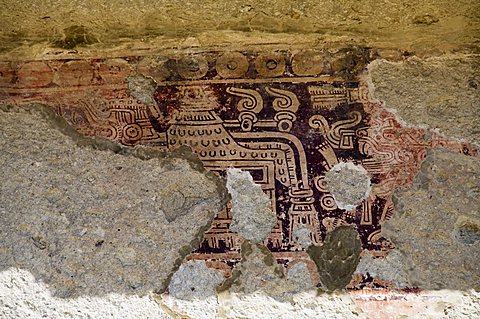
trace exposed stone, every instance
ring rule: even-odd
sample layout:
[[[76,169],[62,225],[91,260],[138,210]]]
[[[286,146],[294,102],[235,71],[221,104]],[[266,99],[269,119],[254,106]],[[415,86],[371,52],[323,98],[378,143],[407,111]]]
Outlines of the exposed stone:
[[[385,257],[381,258],[372,256],[371,254],[365,254],[361,259],[356,269],[355,273],[364,275],[368,274],[373,277],[390,282],[398,288],[403,288],[412,287],[408,279],[408,275],[405,270],[404,257],[399,250],[393,250]]]
[[[227,188],[232,198],[232,223],[229,230],[237,232],[246,239],[256,243],[263,241],[271,231],[277,220],[271,209],[271,203],[270,199],[262,190],[260,186],[254,183],[251,175],[246,171],[234,168],[230,168],[227,172]]]
[[[127,78],[128,87],[130,94],[141,102],[147,105],[154,105],[155,101],[153,96],[156,89],[156,85],[155,81],[151,78],[146,77],[142,76],[132,76]]]
[[[360,204],[363,200],[367,198],[371,190],[370,179],[366,170],[361,166],[348,162],[342,162],[332,167],[325,175],[325,180],[329,191],[333,196],[338,207],[342,209],[351,210]]]
[[[475,219],[470,217],[460,216],[455,223],[454,228],[454,234],[457,241],[464,244],[469,244],[473,245],[480,241],[480,219]]]
[[[13,266],[29,270],[39,279],[48,284],[56,296],[68,297],[86,294],[98,295],[112,292],[143,295],[153,290],[160,290],[184,256],[197,247],[202,235],[224,203],[226,192],[221,181],[211,173],[206,173],[191,153],[166,154],[141,148],[128,150],[100,140],[88,140],[69,130],[68,124],[52,115],[51,111],[41,108],[20,109],[12,108],[9,112],[0,111],[0,164],[3,173],[0,189],[0,271]],[[181,191],[181,198],[175,195]]]
[[[391,239],[404,256],[404,271],[408,272],[409,279],[413,285],[426,289],[480,289],[480,267],[478,261],[480,254],[480,243],[477,239],[480,222],[480,198],[479,194],[480,172],[480,163],[477,158],[461,155],[438,149],[430,152],[424,162],[420,172],[415,179],[412,187],[407,190],[397,191],[394,195],[396,211],[392,218],[382,225],[385,236]]]
[[[242,261],[234,268],[234,276],[225,282],[226,287],[221,288],[228,288],[229,293],[234,293],[250,294],[261,293],[282,301],[291,301],[294,294],[314,289],[314,285],[306,266],[303,262],[293,266],[289,271],[286,277],[282,265],[277,264],[270,251],[264,246],[260,244],[252,244],[245,242],[242,246]]]
[[[421,60],[417,58],[412,58],[403,63],[394,63],[378,60],[371,63],[369,69],[374,88],[374,94],[377,99],[384,101],[387,108],[394,109],[399,117],[410,125],[421,126],[427,126],[431,129],[438,129],[442,133],[448,136],[468,140],[480,146],[480,131],[477,126],[480,121],[480,115],[478,111],[480,104],[480,58],[477,54],[469,57],[444,57]]]
[[[313,244],[311,238],[311,232],[307,225],[301,224],[296,224],[292,230],[292,237],[296,242],[301,247],[305,249],[309,247],[309,246]]]
[[[438,22],[440,20],[437,18],[429,14],[424,14],[426,15],[421,15],[414,17],[413,21],[415,24],[419,24],[430,25]]]
[[[193,260],[182,264],[172,277],[167,291],[174,297],[187,300],[200,299],[205,299],[216,294],[216,287],[223,282],[223,274],[219,271],[207,268],[207,267],[204,261],[197,261]]]
[[[299,262],[294,265],[288,269],[286,277],[290,282],[294,283],[296,293],[312,290],[316,288],[313,282],[312,283],[311,275],[309,271],[308,266],[303,262]]]
[[[329,290],[343,289],[350,281],[360,259],[361,247],[361,243],[356,230],[350,226],[339,226],[331,232],[327,234],[325,241],[322,246],[310,246],[307,251],[310,256],[315,263],[317,267],[322,284]]]

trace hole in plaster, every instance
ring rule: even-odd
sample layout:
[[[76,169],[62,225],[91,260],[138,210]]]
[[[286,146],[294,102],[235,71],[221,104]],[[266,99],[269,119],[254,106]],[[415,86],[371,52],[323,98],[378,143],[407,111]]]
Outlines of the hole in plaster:
[[[455,226],[455,231],[454,236],[457,241],[463,244],[471,245],[480,240],[480,225],[471,220],[467,220],[460,218],[457,222]]]

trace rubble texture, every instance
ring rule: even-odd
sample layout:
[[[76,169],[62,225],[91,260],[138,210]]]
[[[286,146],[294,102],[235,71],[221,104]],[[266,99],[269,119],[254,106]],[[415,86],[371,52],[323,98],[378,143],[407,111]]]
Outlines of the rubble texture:
[[[480,121],[480,115],[478,111],[480,107],[480,58],[477,54],[473,56],[460,58],[453,56],[434,58],[423,60],[416,58],[412,58],[403,63],[396,63],[379,60],[373,62],[369,67],[369,72],[374,88],[374,97],[385,103],[386,107],[395,110],[397,115],[409,125],[420,126],[438,130],[447,136],[467,140],[480,146],[480,131],[478,125]]]
[[[480,228],[480,198],[479,194],[480,176],[480,163],[478,159],[456,154],[443,150],[436,150],[430,152],[423,164],[421,170],[410,189],[396,192],[394,199],[396,212],[392,219],[383,225],[384,235],[392,239],[398,250],[404,255],[403,268],[408,274],[408,279],[412,285],[427,289],[480,289],[480,267],[478,261],[480,250],[479,232]]]
[[[111,292],[143,295],[154,290],[161,290],[169,276],[184,256],[196,247],[204,231],[224,202],[224,193],[218,178],[199,170],[199,164],[172,154],[161,158],[141,159],[133,155],[116,154],[109,150],[99,150],[89,146],[79,147],[73,139],[60,131],[61,127],[53,115],[40,108],[25,110],[17,108],[8,112],[0,111],[0,165],[2,169],[2,179],[0,185],[0,270],[16,267],[31,271],[35,277],[48,284],[56,296],[69,297],[86,294],[97,295]],[[77,143],[92,143],[81,139]]]

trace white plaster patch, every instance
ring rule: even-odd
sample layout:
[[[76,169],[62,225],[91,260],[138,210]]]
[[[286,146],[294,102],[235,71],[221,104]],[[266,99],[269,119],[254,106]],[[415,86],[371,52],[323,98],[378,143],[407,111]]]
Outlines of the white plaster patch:
[[[160,307],[152,297],[148,296],[141,297],[134,295],[127,296],[116,294],[111,294],[101,297],[83,297],[71,299],[64,299],[53,297],[50,292],[47,285],[36,281],[33,275],[27,271],[15,268],[9,268],[8,270],[0,272],[0,318],[4,319],[45,318],[65,319],[80,318],[120,318],[147,318],[170,319],[171,317],[164,311]]]
[[[204,319],[213,319],[218,318],[217,313],[219,305],[218,301],[217,296],[211,296],[204,299],[186,300],[178,299],[165,293],[157,298],[158,302],[164,306],[168,307],[169,311],[173,316],[173,318],[181,318]]]
[[[301,293],[296,295],[293,302],[281,302],[277,300],[259,293],[255,293],[246,295],[234,293],[222,296],[220,306],[218,312],[220,318],[250,318],[255,319],[260,318],[264,319],[293,318],[317,319],[318,318],[340,319],[357,318],[365,318],[367,317],[357,315],[362,312],[354,303],[350,296],[346,294],[337,295],[333,294],[326,294],[317,296],[315,291]]]
[[[269,235],[277,220],[271,208],[271,200],[262,190],[260,185],[255,184],[252,177],[249,172],[234,168],[229,168],[227,172],[227,182],[226,186],[232,198],[232,222],[230,229],[253,243],[257,243],[261,242]]]
[[[435,291],[424,291],[417,293],[406,293],[399,291],[360,291],[317,295],[316,291],[303,292],[295,295],[292,302],[282,302],[260,293],[249,294],[221,293],[218,298],[212,297],[202,300],[184,301],[168,296],[146,296],[142,297],[111,294],[101,297],[83,297],[70,299],[53,298],[47,286],[36,281],[32,274],[27,271],[13,268],[0,272],[0,319],[47,318],[63,319],[90,318],[100,319],[107,318],[133,319],[144,318],[164,319],[179,318],[211,319],[216,318],[276,318],[339,318],[343,319],[354,318],[385,319],[396,318],[415,319],[430,318],[463,319],[480,318],[480,292],[443,290]]]
[[[325,179],[327,186],[327,188],[334,198],[337,205],[340,209],[350,210],[355,208],[364,200],[368,197],[371,191],[371,185],[370,178],[367,171],[360,165],[356,165],[350,162],[341,162],[332,167],[325,175]]]

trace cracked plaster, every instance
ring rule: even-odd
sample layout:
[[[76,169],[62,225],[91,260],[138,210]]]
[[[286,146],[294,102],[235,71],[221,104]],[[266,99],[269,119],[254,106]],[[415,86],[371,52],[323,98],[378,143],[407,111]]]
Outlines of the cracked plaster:
[[[93,142],[83,138],[76,142],[90,145],[78,146],[73,138],[62,133],[55,121],[61,121],[41,106],[0,112],[0,162],[3,173],[0,190],[0,269],[17,267],[31,271],[36,278],[48,283],[55,296],[68,297],[83,295],[98,295],[110,292],[144,295],[154,290],[161,290],[184,256],[197,246],[201,235],[224,203],[225,192],[220,179],[206,172],[196,163],[173,153],[169,155],[139,150],[122,152],[122,147],[115,152],[92,148]],[[174,194],[181,194],[181,199]]]

